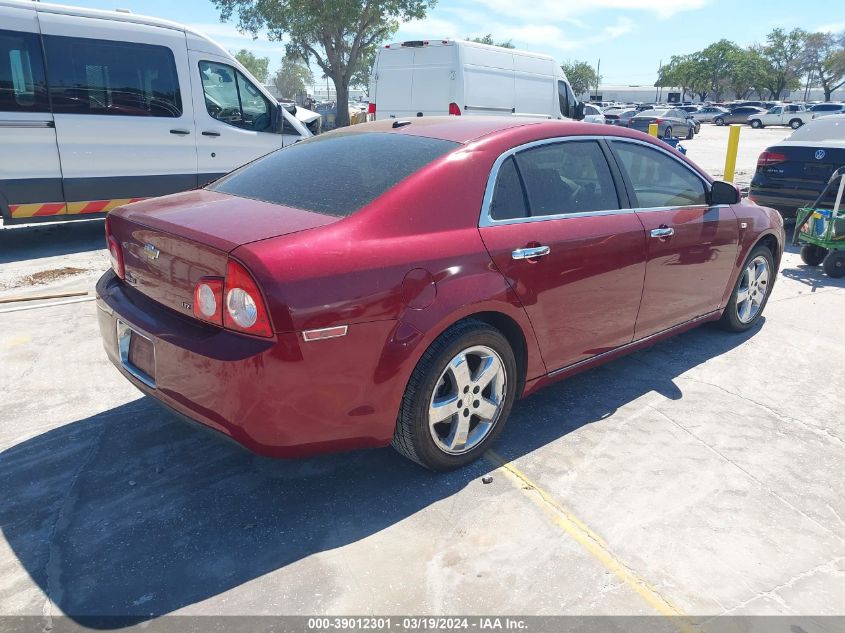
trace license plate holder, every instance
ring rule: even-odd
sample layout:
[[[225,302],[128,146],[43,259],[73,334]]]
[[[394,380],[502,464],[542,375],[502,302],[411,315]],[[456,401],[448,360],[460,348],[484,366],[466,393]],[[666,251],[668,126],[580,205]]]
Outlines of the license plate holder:
[[[117,320],[117,335],[118,349],[121,363],[125,370],[148,387],[156,389],[155,376],[155,347],[152,339],[136,330],[121,320]]]

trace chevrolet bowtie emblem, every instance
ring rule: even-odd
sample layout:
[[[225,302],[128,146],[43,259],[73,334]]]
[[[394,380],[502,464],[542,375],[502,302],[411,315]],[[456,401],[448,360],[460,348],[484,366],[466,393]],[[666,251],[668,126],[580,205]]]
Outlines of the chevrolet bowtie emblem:
[[[149,259],[154,260],[158,258],[160,254],[160,250],[152,244],[146,243],[143,248],[144,255],[146,255]]]

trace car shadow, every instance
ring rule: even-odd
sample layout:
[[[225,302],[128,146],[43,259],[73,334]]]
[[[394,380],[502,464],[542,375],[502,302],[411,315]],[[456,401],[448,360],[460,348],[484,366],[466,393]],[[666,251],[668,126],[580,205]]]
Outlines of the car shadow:
[[[105,249],[103,219],[91,219],[65,222],[19,226],[9,225],[0,229],[0,263],[7,263]]]
[[[93,628],[117,628],[157,617],[216,595],[316,553],[328,551],[376,534],[472,484],[495,467],[483,459],[452,473],[434,475],[385,448],[296,461],[263,459],[172,417],[146,397],[32,437],[0,453],[0,525],[7,543],[31,578],[64,614]],[[586,425],[600,423],[617,409],[654,390],[674,400],[684,396],[675,379],[692,368],[745,342],[757,329],[735,336],[705,326],[552,386],[517,403],[507,427],[494,448],[503,458],[514,459],[558,440]],[[88,619],[97,616],[124,616],[120,621]],[[640,424],[653,422],[643,415]]]

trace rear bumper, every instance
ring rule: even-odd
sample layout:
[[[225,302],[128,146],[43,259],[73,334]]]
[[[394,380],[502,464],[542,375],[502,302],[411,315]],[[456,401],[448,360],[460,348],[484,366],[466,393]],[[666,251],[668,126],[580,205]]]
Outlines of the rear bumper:
[[[250,337],[200,323],[156,303],[124,284],[109,270],[97,283],[97,305],[100,331],[107,356],[128,380],[142,391],[183,416],[226,435],[253,452],[274,457],[295,457],[390,444],[402,389],[400,372],[385,372],[390,379],[375,380],[384,373],[382,356],[397,324],[390,320],[351,325],[346,337],[304,343],[299,332],[277,334],[272,340]],[[151,380],[141,380],[124,365],[118,345],[118,319],[153,342],[155,366]]]

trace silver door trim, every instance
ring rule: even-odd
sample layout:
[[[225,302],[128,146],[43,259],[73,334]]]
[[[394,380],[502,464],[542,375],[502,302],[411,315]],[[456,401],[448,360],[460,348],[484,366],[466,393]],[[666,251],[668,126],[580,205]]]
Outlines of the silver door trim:
[[[502,153],[493,164],[486,185],[478,224],[479,228],[525,223],[588,217],[665,211],[674,209],[695,208],[703,207],[712,208],[730,205],[692,205],[640,208],[630,208],[568,213],[497,220],[491,217],[490,208],[499,171],[505,160],[522,151],[546,145],[564,142],[587,141],[619,141],[642,145],[656,150],[675,160],[699,179],[708,191],[711,186],[709,182],[671,151],[642,140],[625,137],[594,135],[583,135],[579,136],[556,137],[529,142],[510,149]]]
[[[0,128],[55,128],[55,123],[51,120],[43,120],[39,121],[25,120],[0,120]]]

